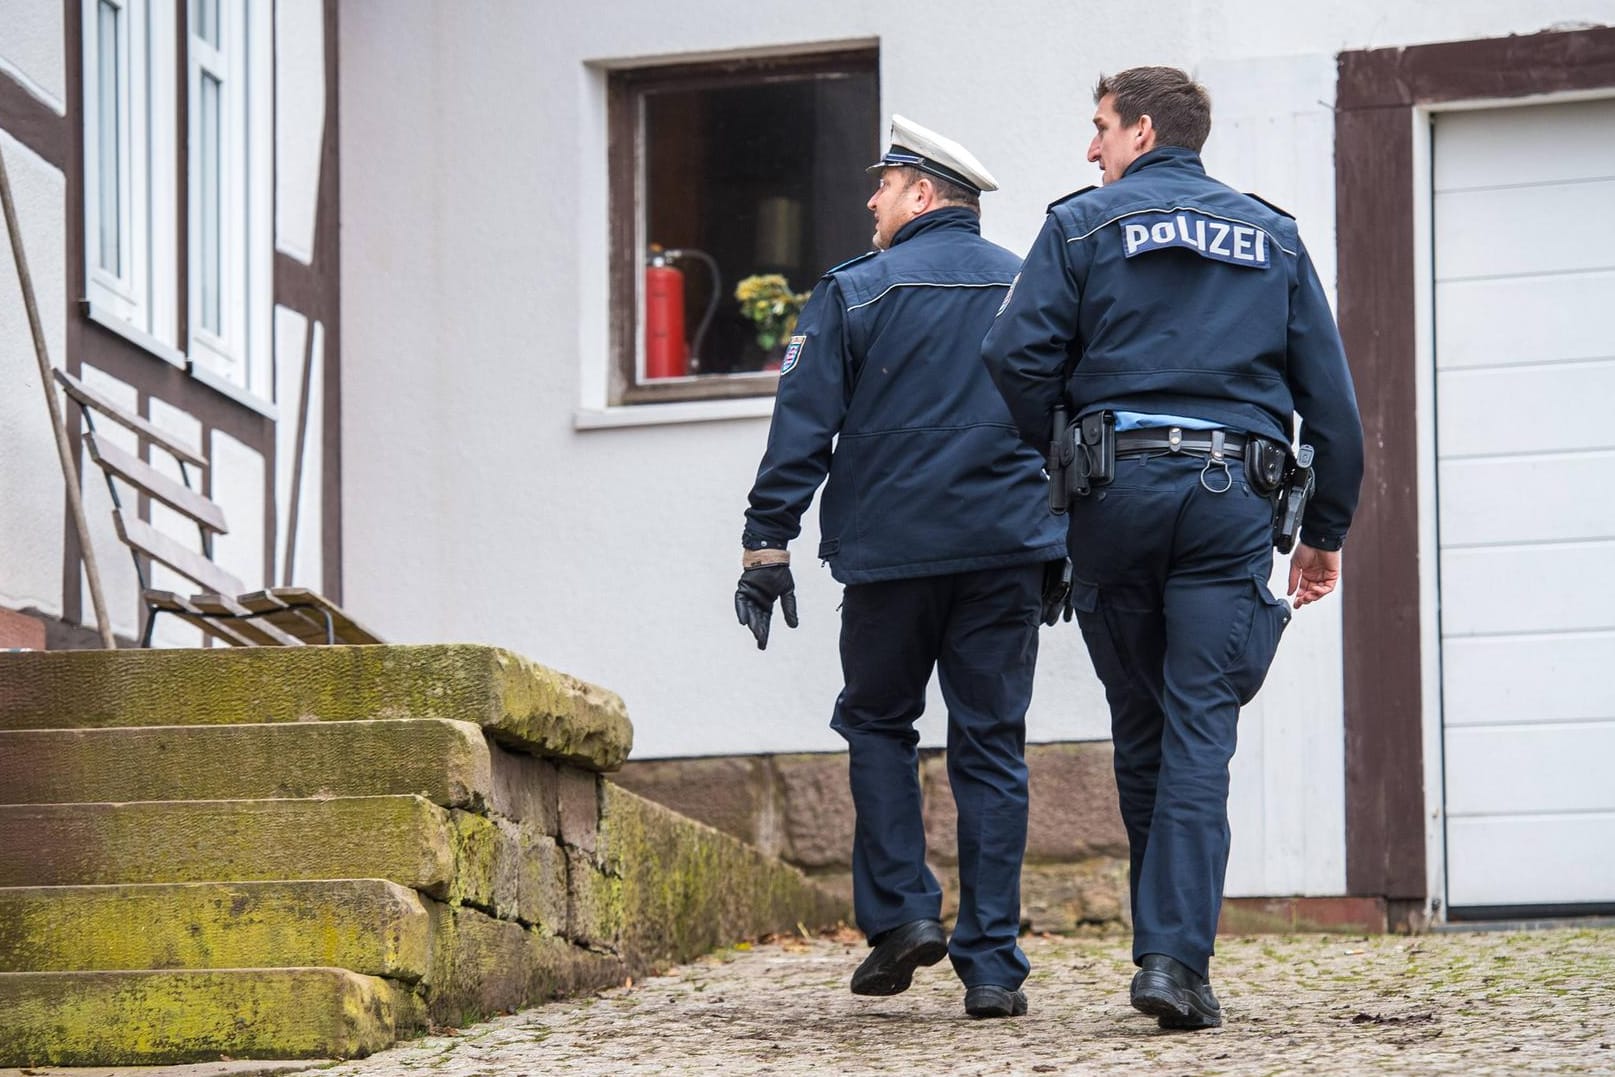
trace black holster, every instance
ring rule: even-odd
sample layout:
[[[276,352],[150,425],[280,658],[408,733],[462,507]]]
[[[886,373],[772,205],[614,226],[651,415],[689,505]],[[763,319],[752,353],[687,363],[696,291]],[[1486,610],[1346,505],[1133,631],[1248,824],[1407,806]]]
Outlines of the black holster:
[[[1312,466],[1314,451],[1313,446],[1302,444],[1294,456],[1287,456],[1283,479],[1275,494],[1275,514],[1273,528],[1273,545],[1280,554],[1291,553],[1299,534],[1306,506],[1315,489],[1316,479]]]
[[[1075,421],[1068,421],[1068,413],[1063,405],[1054,409],[1052,439],[1047,468],[1050,480],[1050,508],[1057,515],[1067,512],[1071,496],[1086,496],[1095,487],[1109,484],[1115,476],[1116,446],[1115,415],[1110,411],[1093,412]]]
[[[1114,479],[1116,463],[1116,419],[1114,411],[1105,410],[1084,415],[1072,425],[1075,444],[1074,461],[1072,469],[1072,494],[1086,496],[1092,488],[1109,484]]]
[[[1248,437],[1244,449],[1244,466],[1247,482],[1251,489],[1263,497],[1274,497],[1282,485],[1290,465],[1288,447],[1278,442],[1255,436]]]
[[[1049,492],[1050,510],[1055,515],[1064,515],[1069,509],[1069,481],[1068,476],[1074,456],[1074,443],[1070,435],[1070,427],[1067,408],[1062,404],[1054,408],[1051,418],[1051,442],[1046,464],[1046,469],[1049,479]]]

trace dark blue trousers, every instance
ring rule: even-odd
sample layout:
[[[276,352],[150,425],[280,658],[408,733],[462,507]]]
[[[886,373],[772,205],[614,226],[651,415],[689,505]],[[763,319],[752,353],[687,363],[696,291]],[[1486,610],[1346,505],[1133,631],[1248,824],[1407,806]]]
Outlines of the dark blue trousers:
[[[851,789],[856,811],[853,863],[855,913],[859,928],[871,939],[906,921],[940,917],[941,889],[927,864],[915,724],[924,709],[926,688],[934,666],[948,710],[947,767],[958,818],[959,912],[949,946],[953,966],[965,986],[992,984],[1017,989],[1030,969],[1017,941],[1020,921],[1020,874],[1026,839],[1028,795],[1025,757],[1025,715],[1031,696],[1038,638],[1042,564],[848,586],[845,590],[840,648],[845,682],[831,725],[848,741]]]
[[[1120,808],[1129,838],[1135,962],[1148,953],[1166,954],[1206,976],[1221,904],[1229,844],[1227,799],[1239,708],[1253,698],[1263,681],[1289,617],[1288,606],[1270,594],[1272,505],[1247,487],[1236,460],[1230,475],[1194,456],[1164,456],[1120,460],[1114,483],[1072,501],[1069,532],[1074,570],[1073,604],[1092,660],[1110,704]]]

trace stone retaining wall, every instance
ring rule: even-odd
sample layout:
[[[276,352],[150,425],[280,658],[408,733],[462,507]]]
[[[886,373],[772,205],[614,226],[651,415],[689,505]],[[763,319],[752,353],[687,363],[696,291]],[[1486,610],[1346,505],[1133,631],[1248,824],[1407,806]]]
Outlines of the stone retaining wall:
[[[797,866],[851,902],[850,860],[854,820],[845,753],[630,761],[615,778],[621,784],[680,813],[702,821]],[[1126,837],[1118,811],[1109,742],[1083,742],[1028,746],[1031,801],[1027,848],[1023,879],[1023,919],[1031,931],[1068,932],[1087,925],[1128,922]],[[926,806],[928,860],[944,886],[945,915],[952,916],[957,889],[956,821],[943,751],[921,752],[921,784]]]
[[[612,784],[602,776],[627,758],[633,732],[617,696],[491,647],[440,646],[6,653],[0,660],[0,921],[0,1065],[137,1065],[233,1058],[360,1056],[431,1024],[447,1025],[614,983],[744,938],[831,926],[847,916],[846,904],[773,856]]]

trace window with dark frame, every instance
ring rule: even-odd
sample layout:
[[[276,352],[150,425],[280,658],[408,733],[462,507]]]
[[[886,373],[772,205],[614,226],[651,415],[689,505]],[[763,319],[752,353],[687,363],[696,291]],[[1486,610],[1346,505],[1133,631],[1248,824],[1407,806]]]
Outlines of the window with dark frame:
[[[771,395],[786,340],[782,325],[825,269],[869,249],[872,226],[864,205],[873,187],[863,169],[879,155],[878,51],[865,49],[622,70],[609,74],[612,353],[611,404],[626,404]],[[735,293],[744,282],[748,293],[778,294],[762,321],[749,317]]]

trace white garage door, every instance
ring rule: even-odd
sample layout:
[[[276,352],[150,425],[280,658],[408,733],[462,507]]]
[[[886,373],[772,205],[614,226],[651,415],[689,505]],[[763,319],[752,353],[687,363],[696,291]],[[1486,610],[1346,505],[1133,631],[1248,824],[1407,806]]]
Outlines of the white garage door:
[[[1441,114],[1434,130],[1435,321],[1441,628],[1448,908],[1455,915],[1526,907],[1615,906],[1615,99]]]

